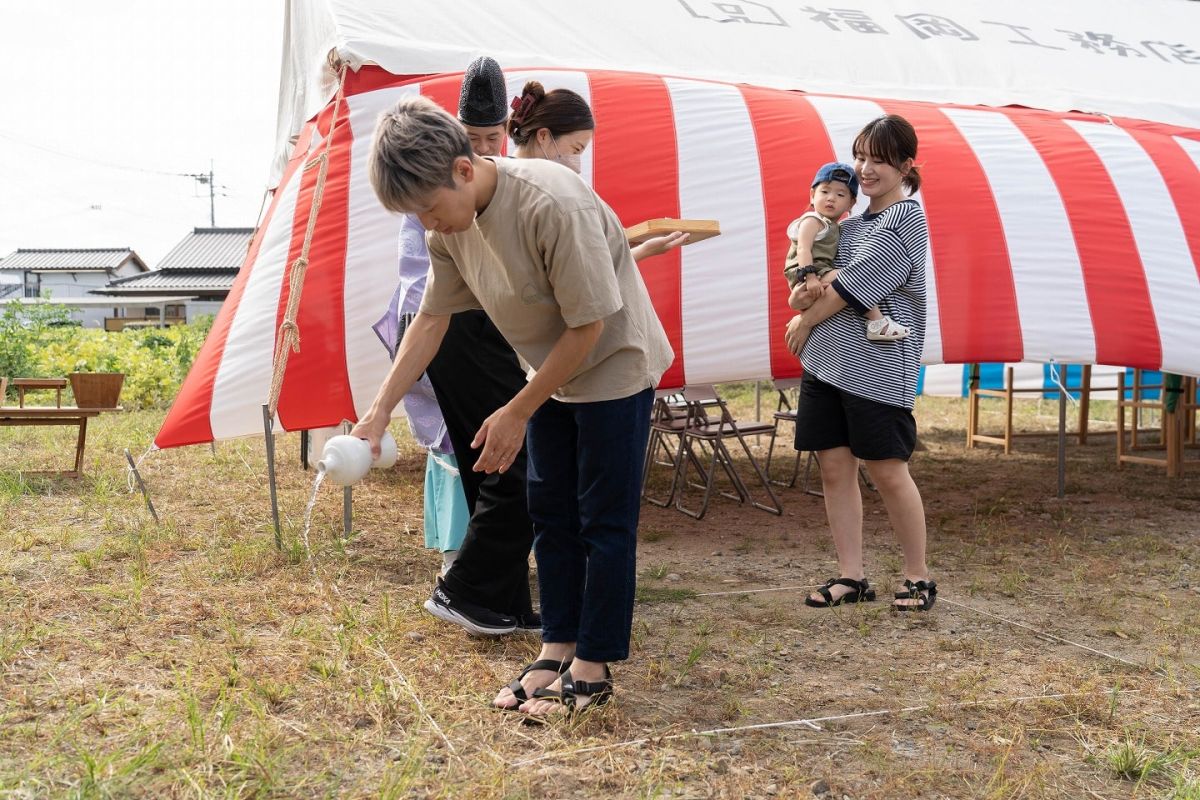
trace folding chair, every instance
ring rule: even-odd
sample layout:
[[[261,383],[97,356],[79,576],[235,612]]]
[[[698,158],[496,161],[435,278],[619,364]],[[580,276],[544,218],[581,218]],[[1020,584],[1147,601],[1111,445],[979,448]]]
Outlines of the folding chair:
[[[809,450],[806,461],[804,472],[804,479],[802,485],[802,491],[807,494],[819,497],[824,497],[823,491],[812,489],[809,488],[811,477],[811,469],[815,461],[819,470],[820,466],[815,452]],[[858,469],[859,476],[865,488],[871,491],[878,493],[878,489],[871,479],[863,463],[859,460]]]
[[[644,462],[641,497],[648,502],[659,507],[668,507],[673,503],[677,486],[679,466],[684,455],[682,433],[689,419],[688,408],[679,392],[659,392],[656,396],[652,411],[650,430]],[[651,496],[648,489],[652,470],[656,466],[670,467],[670,483],[667,495],[661,498]],[[698,462],[693,463],[700,470]]]
[[[787,392],[800,386],[800,379],[774,380],[774,385],[778,393],[777,408],[773,415],[773,423],[764,471],[772,484],[788,488],[794,487],[798,478],[801,456],[800,452],[796,450],[791,477],[786,481],[771,478],[771,467],[776,441],[781,423],[790,423],[794,426],[797,420],[796,405],[791,400]]]
[[[766,475],[770,478],[770,469],[780,422],[796,425],[799,400],[798,394],[794,405],[788,395],[788,391],[800,385],[801,379],[775,380],[774,385],[778,392],[777,408],[774,414],[774,423],[765,468]],[[816,461],[815,452],[809,451],[805,460],[804,476],[801,486],[803,493],[823,498],[823,491],[810,489],[812,467]],[[799,476],[801,460],[804,454],[797,450],[791,475],[788,481],[771,479],[772,484],[793,489]],[[859,473],[864,485],[871,491],[878,491],[861,463],[859,463]]]
[[[677,472],[675,508],[696,519],[702,518],[707,511],[715,486],[718,470],[726,474],[735,492],[719,490],[720,494],[743,503],[749,500],[754,507],[780,516],[784,510],[767,477],[746,441],[745,436],[770,433],[774,424],[763,422],[738,423],[731,415],[727,406],[712,386],[685,387],[682,394],[688,410],[688,417],[682,430]],[[753,499],[734,462],[728,442],[737,441],[770,500],[769,505]],[[688,508],[682,503],[687,486],[705,490],[699,509]],[[688,464],[696,464],[703,483],[690,482],[688,478]],[[707,468],[703,468],[697,450],[709,461]]]

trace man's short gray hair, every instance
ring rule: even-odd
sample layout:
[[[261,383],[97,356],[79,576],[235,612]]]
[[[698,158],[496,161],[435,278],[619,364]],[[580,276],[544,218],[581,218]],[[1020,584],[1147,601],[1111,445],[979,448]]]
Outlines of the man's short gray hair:
[[[376,129],[368,168],[370,181],[382,205],[393,212],[412,212],[418,203],[439,187],[454,187],[452,166],[458,157],[471,157],[472,151],[466,131],[456,119],[429,99],[419,96],[401,99],[393,109],[381,115]]]

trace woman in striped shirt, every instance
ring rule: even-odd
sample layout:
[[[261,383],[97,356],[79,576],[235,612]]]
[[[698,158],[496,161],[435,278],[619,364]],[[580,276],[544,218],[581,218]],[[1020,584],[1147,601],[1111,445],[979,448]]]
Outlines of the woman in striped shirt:
[[[790,350],[802,360],[804,374],[798,411],[796,449],[818,452],[827,513],[839,563],[839,574],[805,600],[809,606],[823,607],[875,599],[875,595],[864,576],[862,544],[863,510],[856,472],[862,458],[884,502],[904,558],[904,589],[895,593],[894,607],[899,611],[928,610],[936,600],[936,585],[929,577],[925,560],[926,528],[922,499],[907,467],[917,435],[912,413],[926,321],[925,263],[928,232],[921,204],[908,197],[920,188],[920,176],[916,167],[917,137],[912,125],[899,116],[887,115],[870,122],[855,139],[853,153],[861,191],[871,200],[867,211],[842,223],[836,263],[839,273],[818,301],[788,324],[787,339]],[[909,337],[888,343],[870,342],[862,336],[861,315],[877,303],[883,313],[912,330]],[[792,297],[793,309],[801,298]]]

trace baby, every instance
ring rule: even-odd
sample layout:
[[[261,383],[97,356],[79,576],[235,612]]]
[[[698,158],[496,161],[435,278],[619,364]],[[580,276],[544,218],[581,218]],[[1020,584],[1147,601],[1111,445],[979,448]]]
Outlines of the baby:
[[[784,273],[801,309],[809,308],[821,295],[825,288],[838,275],[833,266],[836,256],[840,220],[853,206],[857,196],[858,181],[852,166],[839,162],[831,162],[818,169],[811,185],[811,209],[790,224],[787,231],[791,243],[785,261]],[[908,328],[892,321],[875,306],[867,311],[866,336],[871,341],[893,341],[907,337],[910,332]]]

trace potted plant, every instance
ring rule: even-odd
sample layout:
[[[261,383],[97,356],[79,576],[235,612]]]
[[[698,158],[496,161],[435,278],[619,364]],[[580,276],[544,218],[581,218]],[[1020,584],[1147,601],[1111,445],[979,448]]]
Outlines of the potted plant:
[[[125,373],[109,372],[71,372],[68,376],[75,399],[76,406],[80,408],[117,408]]]

